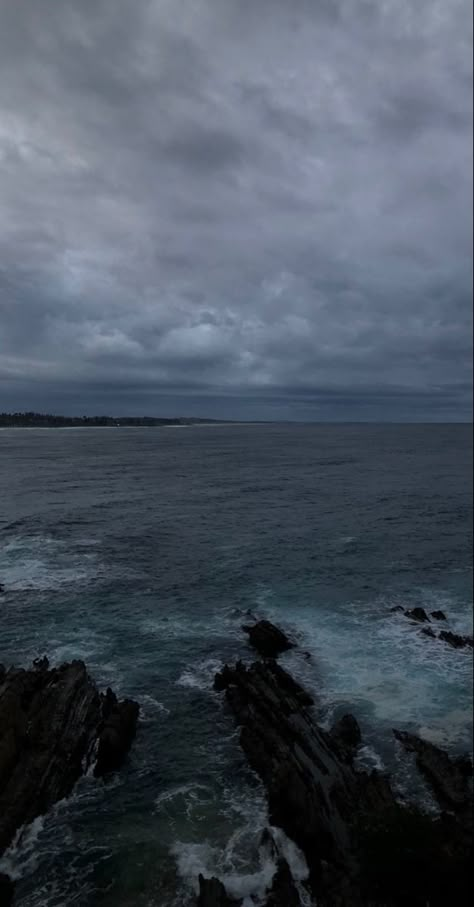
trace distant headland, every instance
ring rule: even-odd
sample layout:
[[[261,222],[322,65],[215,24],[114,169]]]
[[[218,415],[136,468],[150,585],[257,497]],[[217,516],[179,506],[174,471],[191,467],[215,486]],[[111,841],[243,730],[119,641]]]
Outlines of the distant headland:
[[[30,428],[37,427],[41,428],[74,427],[99,427],[108,426],[113,427],[130,426],[141,427],[180,426],[206,424],[219,424],[228,420],[222,420],[198,418],[115,417],[109,416],[66,416],[29,412],[15,412],[13,413],[0,413],[0,428],[5,427]]]

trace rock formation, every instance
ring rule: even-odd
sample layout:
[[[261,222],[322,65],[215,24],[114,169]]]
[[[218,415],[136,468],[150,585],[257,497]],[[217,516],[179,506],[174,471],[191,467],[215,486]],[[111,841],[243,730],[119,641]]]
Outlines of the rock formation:
[[[397,802],[387,777],[374,771],[370,774],[353,770],[351,756],[360,739],[360,732],[354,717],[347,716],[328,734],[317,724],[310,709],[311,698],[292,677],[272,659],[246,667],[240,662],[233,668],[226,666],[216,678],[216,689],[225,689],[226,699],[241,729],[240,742],[250,764],[262,779],[267,792],[271,824],[281,827],[303,852],[309,867],[309,884],[319,907],[354,907],[404,905],[440,907],[449,902],[460,906],[468,902],[464,870],[465,854],[462,848],[449,846],[457,839],[451,828]]]
[[[214,877],[207,879],[200,874],[199,877],[199,894],[197,903],[197,907],[240,907],[242,902],[229,897],[226,891],[225,887],[221,881]]]
[[[473,648],[473,638],[466,635],[460,635],[447,631],[440,631],[438,638],[444,641],[454,648],[463,648],[468,647]]]
[[[294,643],[291,642],[283,631],[267,620],[261,620],[252,625],[245,625],[241,628],[248,634],[250,644],[264,657],[275,658],[281,653],[294,647]]]
[[[420,607],[416,607],[410,610],[407,610],[403,613],[410,618],[419,622],[429,622],[430,619],[424,608]]]
[[[139,706],[131,701],[118,702],[111,690],[102,696],[90,678],[82,661],[74,661],[52,669],[45,658],[36,661],[30,670],[13,668],[0,674],[0,855],[9,844],[20,827],[49,810],[54,803],[70,794],[75,783],[91,762],[98,741],[98,758],[96,774],[102,775],[119,767],[134,737]],[[5,892],[7,884],[3,878],[1,884]]]

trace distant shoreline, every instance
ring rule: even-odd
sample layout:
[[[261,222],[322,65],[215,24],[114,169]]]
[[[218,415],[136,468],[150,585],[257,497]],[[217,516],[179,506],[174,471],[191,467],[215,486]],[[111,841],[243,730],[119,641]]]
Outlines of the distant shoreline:
[[[271,424],[273,423],[244,421],[200,422],[147,425],[148,424],[136,424],[122,423],[118,425],[95,425],[91,424],[79,425],[46,425],[42,424],[34,425],[0,425],[0,431],[5,430],[18,430],[23,431],[43,429],[48,430],[73,430],[127,428],[153,428],[172,429],[210,427],[220,427],[246,425],[254,425]]]
[[[38,428],[109,428],[132,427],[186,427],[204,425],[236,424],[226,420],[179,417],[178,418],[136,417],[87,416],[79,417],[28,412],[21,413],[0,413],[0,428],[19,428],[23,429]]]

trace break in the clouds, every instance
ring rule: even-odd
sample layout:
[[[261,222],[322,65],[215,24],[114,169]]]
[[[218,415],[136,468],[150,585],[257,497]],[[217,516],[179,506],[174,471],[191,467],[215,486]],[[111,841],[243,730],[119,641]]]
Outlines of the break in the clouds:
[[[471,378],[471,3],[467,0],[96,0],[0,0],[0,409],[38,408],[62,411],[202,415],[246,418],[469,419]]]

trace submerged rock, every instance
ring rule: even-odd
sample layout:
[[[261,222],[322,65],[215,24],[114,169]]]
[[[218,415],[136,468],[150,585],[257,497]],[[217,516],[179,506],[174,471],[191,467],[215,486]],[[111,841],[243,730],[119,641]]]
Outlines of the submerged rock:
[[[437,638],[435,632],[430,628],[432,627],[425,627],[420,630],[422,634],[432,638]]]
[[[39,659],[30,670],[12,668],[4,674],[0,687],[0,853],[8,846],[18,828],[44,813],[56,802],[70,794],[75,783],[91,762],[95,743],[107,730],[112,719],[115,728],[114,708],[120,711],[120,757],[123,757],[131,741],[131,724],[138,714],[138,706],[133,703],[133,716],[129,702],[115,703],[104,725],[103,702],[82,661],[75,661],[50,670],[47,659]],[[118,764],[119,755],[116,748],[114,766]]]
[[[197,907],[240,907],[243,901],[233,899],[228,896],[225,887],[221,881],[214,877],[207,879],[200,874],[198,879],[199,883],[199,894],[197,902]]]
[[[444,641],[454,648],[463,648],[468,647],[473,648],[473,638],[468,636],[455,634],[449,631],[440,631],[438,638]]]
[[[400,605],[397,605],[391,608],[390,607],[390,612],[393,613],[405,613],[405,609]]]
[[[262,656],[267,657],[274,658],[281,653],[294,647],[294,643],[289,640],[285,633],[269,621],[262,620],[253,625],[245,625],[241,628],[248,634],[250,643]]]

